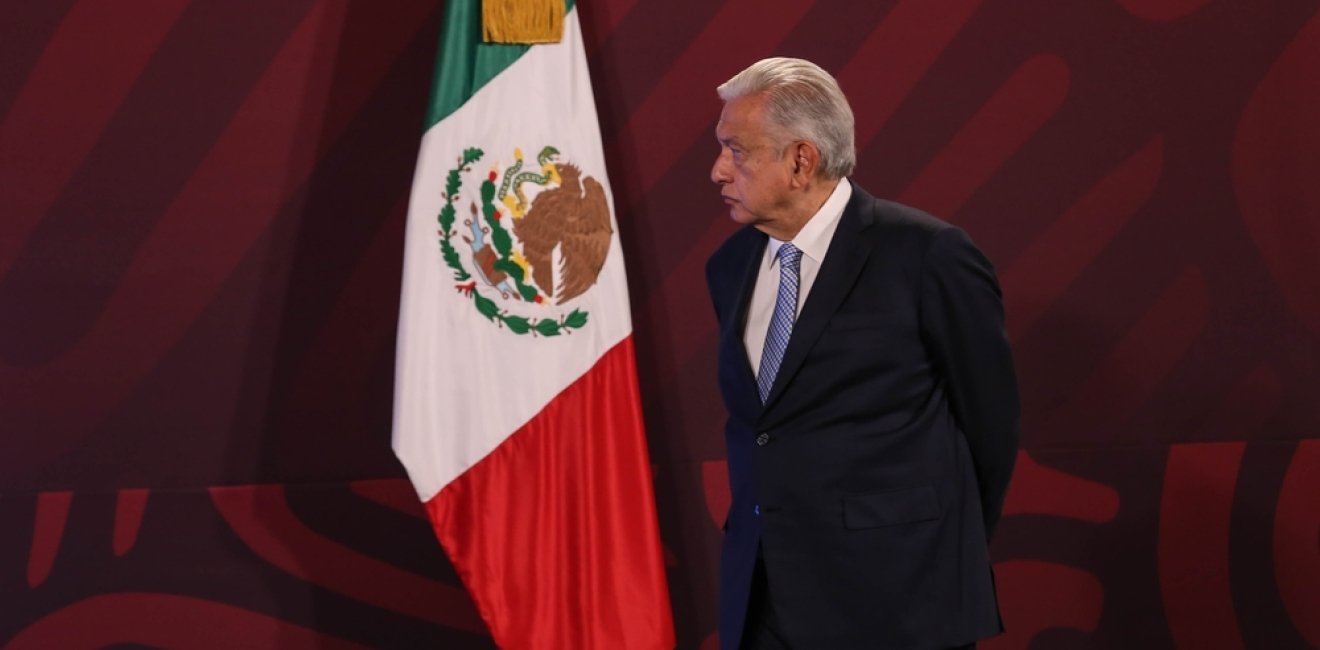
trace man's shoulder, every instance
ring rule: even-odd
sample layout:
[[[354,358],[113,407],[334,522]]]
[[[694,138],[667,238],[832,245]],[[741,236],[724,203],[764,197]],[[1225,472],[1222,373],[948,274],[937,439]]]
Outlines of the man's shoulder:
[[[863,234],[877,250],[883,249],[887,254],[895,255],[930,268],[939,268],[951,259],[974,259],[988,267],[990,263],[976,245],[969,234],[961,228],[918,208],[893,201],[868,197],[865,209],[871,211],[871,222],[875,225],[865,229]]]
[[[874,197],[854,183],[854,192],[849,208],[854,208],[873,223],[887,230],[908,230],[916,234],[922,233],[932,235],[955,226],[940,218],[913,206],[886,199]]]
[[[854,194],[847,210],[855,211],[854,217],[861,220],[864,233],[878,243],[884,242],[889,244],[912,245],[923,248],[942,232],[953,230],[957,227],[919,208],[894,201],[874,197],[854,184]]]

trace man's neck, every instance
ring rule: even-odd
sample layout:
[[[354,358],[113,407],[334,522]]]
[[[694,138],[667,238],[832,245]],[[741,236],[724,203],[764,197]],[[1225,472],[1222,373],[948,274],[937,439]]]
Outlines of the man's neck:
[[[768,224],[760,230],[780,241],[791,241],[820,209],[830,197],[839,183],[839,179],[823,179],[812,183],[810,187],[804,188],[797,201],[791,217],[773,225]]]

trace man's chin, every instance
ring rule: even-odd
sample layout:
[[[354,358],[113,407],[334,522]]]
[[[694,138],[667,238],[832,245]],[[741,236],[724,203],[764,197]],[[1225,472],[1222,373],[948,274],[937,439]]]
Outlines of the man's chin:
[[[732,205],[729,210],[729,217],[735,222],[741,225],[752,225],[758,222],[755,216],[747,212],[736,205]]]

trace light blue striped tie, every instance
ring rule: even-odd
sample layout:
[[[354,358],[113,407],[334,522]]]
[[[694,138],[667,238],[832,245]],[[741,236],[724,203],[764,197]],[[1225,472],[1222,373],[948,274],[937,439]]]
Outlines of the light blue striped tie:
[[[784,243],[779,249],[777,254],[780,268],[780,281],[774,310],[767,333],[757,377],[757,382],[761,401],[765,402],[773,385],[791,335],[796,316],[800,276],[799,271],[802,252],[790,243]]]

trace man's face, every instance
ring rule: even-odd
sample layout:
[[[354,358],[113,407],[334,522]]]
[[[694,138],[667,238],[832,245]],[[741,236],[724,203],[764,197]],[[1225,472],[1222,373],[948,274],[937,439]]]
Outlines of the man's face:
[[[736,222],[746,225],[771,224],[782,220],[790,210],[790,192],[793,169],[792,161],[780,149],[764,116],[762,95],[749,95],[729,101],[723,108],[716,130],[721,149],[711,171],[711,180],[721,186],[721,196],[730,207],[730,215]]]

